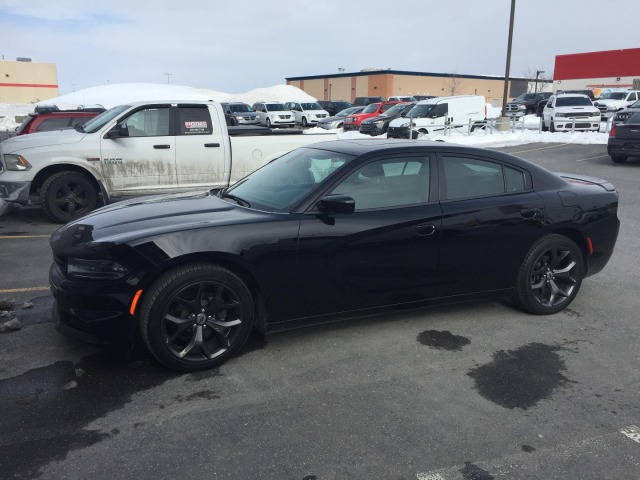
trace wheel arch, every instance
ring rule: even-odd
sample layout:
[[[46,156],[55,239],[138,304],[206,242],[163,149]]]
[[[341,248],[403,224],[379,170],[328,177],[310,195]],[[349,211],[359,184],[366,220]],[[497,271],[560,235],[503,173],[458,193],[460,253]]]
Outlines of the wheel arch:
[[[589,248],[587,240],[583,234],[578,231],[574,229],[568,228],[561,228],[548,233],[553,234],[561,235],[570,239],[577,245],[580,250],[582,255],[583,265],[585,273],[587,272],[588,268],[588,264]]]
[[[251,294],[255,311],[254,326],[259,332],[264,334],[266,330],[266,311],[263,299],[263,295],[256,278],[251,269],[235,258],[220,252],[192,252],[173,258],[162,263],[155,269],[145,274],[141,282],[138,286],[138,290],[142,289],[143,292],[139,299],[137,308],[135,314],[136,320],[139,315],[139,306],[142,302],[150,287],[162,275],[168,271],[183,265],[194,263],[207,263],[217,265],[227,269],[239,277],[245,283]]]
[[[94,185],[99,193],[102,200],[103,204],[107,204],[109,200],[108,193],[104,187],[103,183],[88,169],[74,164],[55,164],[44,168],[37,173],[31,183],[30,191],[30,195],[35,194],[39,194],[43,185],[48,178],[60,172],[71,171],[85,175]]]

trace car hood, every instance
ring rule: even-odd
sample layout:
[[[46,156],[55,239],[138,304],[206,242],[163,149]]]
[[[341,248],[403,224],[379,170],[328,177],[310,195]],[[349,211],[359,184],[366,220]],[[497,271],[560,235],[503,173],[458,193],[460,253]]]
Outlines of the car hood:
[[[74,129],[59,130],[44,132],[40,132],[12,137],[2,142],[2,152],[9,153],[30,148],[44,147],[52,145],[56,145],[77,143],[84,138],[87,134],[79,132]]]
[[[363,123],[373,123],[382,120],[391,120],[397,118],[397,116],[377,115],[378,116],[370,117],[363,121]]]
[[[327,117],[320,120],[318,123],[330,123],[336,121],[344,120],[347,117],[345,116],[330,116],[332,117]]]
[[[88,244],[95,242],[127,243],[179,230],[206,228],[217,226],[255,222],[258,217],[275,215],[239,206],[231,200],[224,200],[209,192],[199,192],[145,197],[119,202],[97,210],[90,214],[62,227],[51,236],[51,245]]]

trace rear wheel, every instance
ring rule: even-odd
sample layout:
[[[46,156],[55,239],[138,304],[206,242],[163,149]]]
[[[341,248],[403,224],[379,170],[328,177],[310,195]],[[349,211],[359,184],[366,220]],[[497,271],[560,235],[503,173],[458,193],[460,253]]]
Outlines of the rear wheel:
[[[561,235],[552,234],[542,238],[530,249],[521,266],[516,282],[516,291],[513,299],[518,306],[529,313],[541,315],[556,313],[567,307],[573,300],[579,291],[584,273],[584,266],[580,249],[573,241]]]
[[[147,292],[140,310],[140,330],[147,347],[160,362],[171,369],[187,372],[210,368],[221,364],[235,354],[244,344],[252,328],[254,311],[250,292],[242,280],[229,270],[216,265],[204,263],[194,263],[178,267],[162,275]]]
[[[553,120],[552,121],[551,119],[549,128],[550,132],[555,133],[556,131]]]
[[[627,161],[627,157],[625,156],[615,155],[611,155],[611,158],[614,163],[619,164],[624,163]]]
[[[96,209],[98,197],[98,192],[94,182],[85,175],[81,173],[71,171],[57,172],[47,179],[42,186],[40,196],[43,211],[48,218],[57,223],[66,223],[81,217]]]

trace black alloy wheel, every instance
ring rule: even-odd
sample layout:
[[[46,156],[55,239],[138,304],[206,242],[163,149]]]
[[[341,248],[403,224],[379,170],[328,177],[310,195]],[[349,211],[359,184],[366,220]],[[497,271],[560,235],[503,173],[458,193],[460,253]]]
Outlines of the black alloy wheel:
[[[515,303],[524,310],[530,313],[543,315],[556,313],[567,307],[573,300],[579,291],[584,273],[584,265],[581,252],[577,245],[571,240],[561,235],[552,234],[544,237],[535,244],[526,256],[519,272],[516,284]]]
[[[229,270],[213,264],[197,263],[178,267],[162,275],[146,293],[140,312],[140,329],[145,343],[154,356],[167,367],[178,371],[189,372],[210,368],[219,365],[236,353],[246,341],[253,324],[253,304],[250,293],[243,281]]]
[[[55,223],[66,223],[81,217],[94,210],[97,206],[98,196],[97,186],[84,174],[72,171],[63,171],[53,175],[44,182],[40,193],[42,209],[46,216]]]

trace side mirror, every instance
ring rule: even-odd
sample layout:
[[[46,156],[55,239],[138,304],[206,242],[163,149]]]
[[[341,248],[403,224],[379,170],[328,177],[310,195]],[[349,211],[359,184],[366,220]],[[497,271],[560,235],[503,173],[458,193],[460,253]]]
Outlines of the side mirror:
[[[333,213],[352,214],[355,209],[355,201],[352,197],[345,195],[329,195],[321,198],[317,205],[319,209],[326,213]]]
[[[129,137],[129,133],[127,125],[123,123],[118,124],[108,131],[105,136],[110,139],[114,139],[124,137]]]

